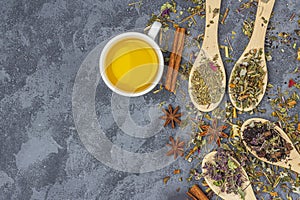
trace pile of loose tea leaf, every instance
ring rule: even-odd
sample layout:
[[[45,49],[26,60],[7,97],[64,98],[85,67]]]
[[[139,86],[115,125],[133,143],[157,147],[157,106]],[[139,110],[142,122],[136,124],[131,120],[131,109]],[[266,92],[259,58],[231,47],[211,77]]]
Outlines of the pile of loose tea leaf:
[[[246,180],[241,167],[232,159],[232,155],[230,152],[220,148],[217,152],[214,157],[214,161],[208,162],[206,162],[203,168],[206,169],[204,176],[207,176],[214,180],[213,184],[217,186],[221,187],[221,192],[239,194],[243,200],[245,195],[245,194],[242,187]]]
[[[293,148],[291,144],[281,137],[279,132],[275,129],[273,124],[268,121],[264,123],[260,122],[253,122],[243,131],[243,135],[244,139],[243,139],[252,150],[255,151],[258,156],[261,157],[265,158],[271,162],[276,162],[281,161],[285,159],[289,156],[290,152]]]
[[[273,111],[271,114],[272,117],[275,117],[278,122],[278,126],[284,130],[284,131],[289,137],[293,143],[295,148],[300,152],[300,128],[299,115],[297,112],[296,114],[292,113],[295,108],[298,104],[300,99],[299,92],[294,91],[289,89],[287,90],[283,90],[279,87],[278,86],[275,92],[276,93],[271,94],[273,98],[271,99],[270,97],[269,101]],[[289,86],[294,87],[296,87],[296,85],[291,86],[289,81]]]
[[[231,80],[229,84],[229,92],[232,97],[235,102],[236,100],[236,106],[244,109],[256,105],[259,100],[258,97],[263,93],[264,87],[264,83],[263,81],[266,74],[263,68],[262,63],[263,49],[256,50],[258,49],[253,49],[246,53],[244,58],[241,63],[238,64],[233,72]]]
[[[195,100],[199,105],[206,105],[211,104],[211,97],[209,94],[209,89],[207,85],[201,75],[199,71],[197,70],[194,71],[191,81],[192,83],[192,93]]]
[[[201,64],[196,68],[192,76],[191,81],[191,85],[192,95],[197,104],[202,105],[209,105],[213,103],[217,103],[221,98],[223,93],[224,88],[222,86],[222,81],[224,77],[224,76],[218,65],[214,62],[208,59],[204,56],[202,56]]]

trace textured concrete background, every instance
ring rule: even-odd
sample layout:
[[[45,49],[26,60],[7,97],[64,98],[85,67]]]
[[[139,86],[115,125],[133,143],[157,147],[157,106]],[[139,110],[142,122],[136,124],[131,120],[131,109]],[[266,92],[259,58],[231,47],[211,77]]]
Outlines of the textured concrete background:
[[[79,139],[72,117],[72,89],[77,72],[83,60],[96,45],[119,33],[136,28],[141,28],[145,26],[152,12],[157,12],[164,1],[160,0],[156,1],[144,0],[141,8],[128,7],[129,0],[0,0],[0,85],[0,200],[13,199],[98,199],[102,200],[135,199],[159,200],[166,199],[185,199],[185,189],[193,184],[185,181],[180,183],[176,180],[180,177],[173,176],[166,187],[162,182],[162,178],[172,173],[175,168],[186,169],[182,177],[186,178],[189,170],[192,165],[180,159],[168,167],[154,172],[139,174],[135,174],[117,171],[106,166],[97,160],[88,152]],[[153,137],[148,140],[134,139],[118,130],[109,115],[109,103],[111,92],[101,82],[97,91],[104,91],[106,96],[96,95],[96,108],[99,122],[107,127],[107,135],[112,141],[128,150],[136,152],[147,152],[163,147],[171,133],[170,129],[165,130],[157,137]],[[286,86],[291,72],[298,64],[295,60],[296,52],[291,46],[283,45],[278,42],[273,44],[268,50],[272,52],[273,60],[269,63],[270,83]],[[249,11],[238,14],[233,12],[241,3],[236,0],[223,0],[221,14],[228,6],[232,10],[228,17],[226,26],[220,24],[220,43],[224,45],[226,36],[231,37],[231,31],[235,31],[237,35],[232,44],[235,50],[232,54],[235,60],[239,57],[248,40],[241,32],[242,21],[251,15]],[[276,29],[268,33],[274,35],[282,31],[292,33],[297,26],[296,22],[299,18],[300,2],[296,0],[278,1],[274,7],[275,14],[271,21]],[[131,112],[132,116],[138,123],[143,124],[147,123],[147,117],[141,118],[146,110],[145,106],[159,103],[162,98],[145,95],[142,102],[132,102]],[[194,29],[194,33],[203,33],[204,21],[199,19],[198,25]],[[297,15],[293,22],[287,21],[294,11]],[[233,64],[224,64],[229,74]],[[167,100],[167,93],[163,93],[161,97],[172,103],[173,99]],[[186,1],[180,0],[179,6],[184,7]],[[175,191],[178,187],[182,187],[180,192]]]

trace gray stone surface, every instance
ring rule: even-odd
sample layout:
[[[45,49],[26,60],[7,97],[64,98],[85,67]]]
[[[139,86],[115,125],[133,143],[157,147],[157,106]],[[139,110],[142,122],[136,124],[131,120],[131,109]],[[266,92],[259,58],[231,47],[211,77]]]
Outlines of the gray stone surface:
[[[129,30],[145,27],[148,19],[152,12],[157,12],[164,1],[143,0],[142,8],[126,6],[130,0],[0,0],[0,78],[0,200],[12,199],[31,200],[40,199],[96,199],[103,200],[136,199],[156,200],[171,199],[185,199],[185,190],[194,183],[178,182],[179,176],[173,176],[166,187],[161,179],[177,168],[184,169],[183,178],[188,177],[188,170],[194,165],[180,159],[161,169],[145,173],[134,173],[112,169],[95,158],[93,153],[89,152],[80,139],[74,122],[72,108],[72,95],[76,75],[84,60],[94,48],[111,37]],[[115,144],[123,149],[136,153],[147,153],[161,149],[168,140],[178,130],[162,129],[154,136],[147,138],[135,138],[125,133],[119,128],[110,111],[112,94],[100,79],[96,90],[95,105],[98,122],[105,131],[106,136]],[[295,60],[296,50],[288,45],[282,45],[279,41],[266,50],[272,52],[273,59],[269,64],[270,83],[287,87],[286,81],[291,77],[299,81],[297,75],[289,74],[299,63]],[[227,6],[231,8],[226,25],[220,25],[220,44],[227,44],[223,41],[235,31],[236,35],[232,42],[234,48],[233,59],[237,59],[248,41],[241,31],[243,20],[253,15],[254,9],[237,14],[234,10],[240,6],[239,0],[223,0],[221,14]],[[148,108],[155,108],[160,101],[175,102],[184,106],[186,102],[173,96],[169,97],[167,91],[156,95],[150,94],[131,100],[129,111],[134,122],[141,126],[147,125],[155,115],[148,115]],[[270,22],[276,29],[269,32],[270,36],[282,31],[293,33],[293,39],[298,37],[292,32],[297,26],[300,4],[298,0],[277,1],[274,10],[275,15]],[[204,20],[197,17],[198,25],[192,30],[195,35],[203,32]],[[178,1],[179,7],[187,7],[188,2],[182,0]],[[297,15],[293,23],[288,20],[294,11]],[[232,68],[233,62],[225,65],[228,74]],[[174,191],[181,186],[180,192]],[[264,100],[262,105],[267,107]],[[299,41],[295,40],[299,47]]]

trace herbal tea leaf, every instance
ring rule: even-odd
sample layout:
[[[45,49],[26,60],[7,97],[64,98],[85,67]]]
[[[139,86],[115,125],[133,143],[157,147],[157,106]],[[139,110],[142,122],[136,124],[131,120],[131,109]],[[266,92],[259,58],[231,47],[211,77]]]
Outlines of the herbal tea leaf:
[[[233,161],[230,159],[229,159],[227,164],[228,164],[229,169],[230,169],[234,170],[238,168],[237,164]]]

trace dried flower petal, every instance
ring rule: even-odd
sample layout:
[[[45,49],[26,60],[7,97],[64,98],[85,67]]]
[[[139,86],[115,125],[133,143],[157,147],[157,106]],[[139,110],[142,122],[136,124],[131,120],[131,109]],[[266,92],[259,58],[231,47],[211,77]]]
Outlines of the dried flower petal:
[[[217,71],[218,69],[218,67],[212,62],[209,63],[211,69],[214,71]]]
[[[213,180],[214,180],[213,184],[219,187],[221,187],[221,192],[231,193],[238,194],[242,197],[245,195],[239,191],[243,191],[242,187],[246,180],[243,174],[242,169],[237,163],[232,160],[232,154],[228,151],[223,150],[225,149],[218,149],[217,153],[214,156],[214,162],[209,161],[205,163],[203,169],[205,169],[204,176],[207,176]]]
[[[290,79],[289,82],[288,86],[289,88],[294,86],[296,83],[293,79]]]
[[[270,195],[273,197],[277,197],[278,195],[278,193],[276,192],[270,192]]]

